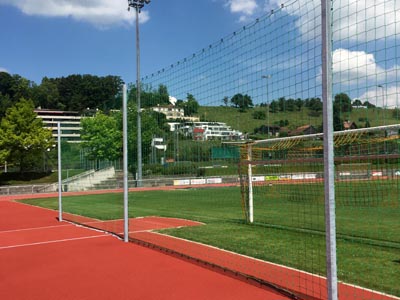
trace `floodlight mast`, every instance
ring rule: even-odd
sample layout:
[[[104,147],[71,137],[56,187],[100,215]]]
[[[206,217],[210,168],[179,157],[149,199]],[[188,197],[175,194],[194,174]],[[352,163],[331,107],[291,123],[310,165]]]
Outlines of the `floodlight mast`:
[[[142,147],[141,112],[141,94],[140,71],[140,49],[139,26],[139,15],[141,11],[145,4],[148,4],[152,1],[148,0],[128,0],[128,12],[132,6],[135,10],[136,14],[136,54],[137,76],[137,81],[136,85],[137,91],[137,178],[136,176],[137,182],[137,187],[142,187]]]
[[[266,75],[262,75],[261,77],[262,79],[266,79],[266,89],[267,107],[267,138],[270,138],[270,121],[269,117],[270,103],[268,95],[268,80],[273,77],[271,76],[273,75],[270,74]]]
[[[132,7],[138,10],[139,14],[142,7],[143,8],[145,4],[148,4],[152,1],[150,0],[128,0],[128,9],[129,11],[131,6]]]

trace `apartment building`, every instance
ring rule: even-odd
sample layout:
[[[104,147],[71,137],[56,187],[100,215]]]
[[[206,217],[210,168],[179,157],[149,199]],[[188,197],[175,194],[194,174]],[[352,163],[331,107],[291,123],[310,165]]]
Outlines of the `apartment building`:
[[[83,116],[80,116],[78,112],[74,111],[49,110],[47,109],[36,109],[33,111],[37,114],[37,118],[43,119],[42,120],[45,128],[50,129],[54,138],[57,139],[58,135],[57,129],[58,123],[60,123],[61,129],[61,138],[66,141],[70,143],[77,143],[81,142],[80,135],[80,129],[81,131],[80,122]]]

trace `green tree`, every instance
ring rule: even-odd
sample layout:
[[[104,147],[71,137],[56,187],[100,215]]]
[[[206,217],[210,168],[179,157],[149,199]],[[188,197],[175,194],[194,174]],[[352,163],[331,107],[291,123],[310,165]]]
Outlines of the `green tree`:
[[[37,166],[38,162],[42,161],[44,151],[53,145],[53,138],[50,130],[43,128],[43,123],[41,119],[36,118],[37,115],[34,112],[34,106],[32,101],[22,98],[21,100],[7,110],[5,117],[1,120],[0,133],[0,157],[9,163],[19,166],[20,172],[28,171]]]
[[[160,84],[158,88],[158,99],[157,104],[163,105],[161,104],[168,105],[170,103],[169,100],[169,95],[168,90],[166,85]]]
[[[157,90],[152,89],[146,86],[147,85],[142,85],[140,98],[141,100],[141,108],[148,108],[160,105],[163,106],[170,104],[169,99],[169,95],[168,90],[166,85],[160,84]],[[137,89],[135,85],[131,85],[129,88],[128,100],[131,101],[137,102],[136,97],[137,99]]]
[[[363,104],[363,106],[366,106],[369,110],[369,108],[373,108],[377,107],[368,101],[365,101]]]
[[[352,110],[352,106],[350,97],[347,94],[343,93],[339,93],[341,94],[336,94],[334,98],[334,110],[337,110],[342,113],[345,112],[351,112]]]
[[[222,101],[225,106],[227,107],[229,103],[229,97],[225,96]]]
[[[301,111],[302,108],[304,104],[304,102],[301,98],[297,98],[295,101],[295,104],[297,108],[297,111]]]
[[[235,106],[233,107],[239,108],[240,111],[243,112],[247,109],[251,107],[253,107],[253,103],[251,97],[248,95],[247,94],[243,95],[239,93],[238,93],[231,98],[231,103]]]
[[[151,143],[152,139],[156,136],[158,137],[163,136],[164,132],[163,129],[165,125],[164,118],[150,110],[142,110],[141,115],[142,143],[143,163],[145,163],[149,160],[149,156],[145,155],[145,153],[151,153]],[[137,164],[137,109],[135,101],[128,101],[128,150],[129,154],[128,158],[128,162],[130,170],[134,173],[136,172]],[[119,131],[122,132],[122,113],[118,112],[113,116],[117,119]]]
[[[121,157],[122,141],[121,131],[119,130],[117,121],[115,118],[106,115],[99,111],[93,118],[82,118],[81,123],[82,131],[81,129],[82,148],[86,150],[86,155],[89,160],[94,160],[97,164],[102,160],[108,160],[112,161],[120,157]]]
[[[8,95],[11,97],[13,97],[12,90],[12,88],[14,84],[14,80],[12,76],[8,73],[6,72],[0,72],[0,94],[7,95]]]
[[[296,101],[297,100],[289,98],[291,99],[286,100],[286,110],[288,111],[292,111],[290,112],[297,110],[297,108]]]
[[[68,110],[84,111],[87,108],[93,109],[97,108],[104,111],[111,109],[120,107],[120,101],[116,101],[119,99],[122,80],[119,76],[111,76],[101,77],[90,75],[78,75],[76,74],[61,78],[49,79],[57,85],[61,104]]]
[[[334,109],[333,114],[333,123],[334,131],[342,131],[343,129],[343,121],[340,117],[340,113],[339,111]]]
[[[19,75],[13,75],[13,84],[11,88],[11,92],[13,101],[14,103],[21,99],[21,98],[30,99],[32,95],[31,93],[32,91],[32,87],[36,86],[33,82],[27,79],[22,77]]]
[[[54,81],[44,77],[42,80],[41,84],[33,88],[32,95],[35,104],[40,107],[44,109],[64,109],[65,105],[60,102],[60,97],[57,85]]]
[[[352,106],[350,97],[346,94],[345,93],[341,93],[336,95],[335,94],[333,105],[333,126],[335,131],[339,131],[344,129],[343,127],[343,123],[342,114],[346,112],[350,113],[352,110]]]
[[[12,101],[9,95],[8,94],[4,95],[0,93],[0,120],[5,116],[7,109],[11,107],[12,105]]]
[[[188,93],[187,95],[187,99],[186,101],[180,100],[177,101],[176,106],[184,109],[184,114],[187,116],[191,116],[197,113],[200,106],[199,104],[192,94]]]
[[[283,112],[286,111],[286,101],[285,97],[280,97],[278,100],[279,111]]]
[[[352,104],[354,106],[362,106],[363,105],[360,99],[355,99]]]
[[[185,115],[192,116],[192,115],[197,113],[199,108],[199,104],[192,94],[187,94],[187,100],[186,104],[184,108]]]
[[[6,110],[11,107],[14,103],[18,102],[20,98],[24,98],[29,99],[31,98],[31,93],[32,87],[35,87],[34,83],[18,75],[11,75],[6,72],[0,72],[0,119],[5,116]]]
[[[317,112],[321,112],[323,109],[323,104],[320,98],[310,98],[306,100],[306,106],[312,111]]]
[[[273,100],[270,104],[269,107],[269,111],[272,113],[277,113],[279,109],[279,106],[277,101]]]

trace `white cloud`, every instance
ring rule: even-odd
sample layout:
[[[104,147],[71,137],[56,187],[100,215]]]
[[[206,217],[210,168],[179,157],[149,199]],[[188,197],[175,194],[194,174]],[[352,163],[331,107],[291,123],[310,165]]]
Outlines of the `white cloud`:
[[[334,7],[333,19],[336,20],[333,27],[334,39],[338,40],[343,38],[348,38],[352,40],[363,41],[368,41],[388,37],[393,37],[400,31],[400,1],[396,0],[380,0],[374,1],[354,0],[348,2],[348,5],[338,9]],[[333,1],[337,3],[341,1]]]
[[[59,17],[70,17],[75,20],[89,23],[99,28],[106,28],[117,25],[133,24],[135,15],[132,11],[128,13],[128,3],[124,0],[39,0],[0,0],[0,4],[6,4],[14,6],[21,10],[24,14],[34,16]],[[149,14],[143,10],[140,16],[140,21],[143,23],[149,20]]]
[[[4,72],[9,73],[9,72],[6,68],[0,67],[0,72]]]
[[[344,1],[334,0],[332,5],[333,9],[333,40],[340,40],[346,39],[358,41],[369,41],[386,37],[393,38],[400,32],[400,1],[396,0],[380,0],[372,1],[360,0]],[[320,20],[321,11],[320,0],[298,0],[292,4],[285,6],[284,10],[290,15],[297,17],[296,24],[303,38],[310,39],[319,36],[321,18]],[[270,0],[266,2],[266,6],[271,8],[281,6],[281,0]]]
[[[367,101],[379,107],[384,107],[391,108],[400,107],[400,86],[391,86],[387,87],[384,85],[381,87],[375,86],[359,97],[362,102]]]
[[[386,69],[378,64],[373,54],[362,51],[351,51],[347,49],[336,49],[333,53],[332,60],[333,64],[334,84],[342,85],[346,86],[355,85],[361,88],[365,88],[366,92],[358,97],[362,102],[368,101],[373,104],[379,107],[386,107],[391,108],[400,106],[400,86],[385,84],[385,82],[394,83],[400,75],[400,66],[396,65]]]
[[[397,75],[400,74],[400,66],[395,65],[390,68],[386,69],[378,65],[373,54],[367,53],[363,51],[352,51],[345,49],[336,49],[333,53],[332,61],[333,65],[334,83],[338,83],[344,85],[352,85],[361,82],[382,82],[389,81],[396,78]]]
[[[256,0],[229,0],[225,3],[229,8],[230,12],[233,13],[240,14],[240,16],[239,21],[244,22],[248,21],[248,18],[254,15],[258,7]]]

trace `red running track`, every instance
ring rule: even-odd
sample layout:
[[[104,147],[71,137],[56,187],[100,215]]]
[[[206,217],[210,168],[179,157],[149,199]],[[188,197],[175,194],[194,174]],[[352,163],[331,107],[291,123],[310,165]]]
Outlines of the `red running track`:
[[[6,201],[0,201],[0,299],[9,300],[29,299],[34,300],[58,299],[62,300],[69,299],[158,299],[196,300],[201,299],[265,299],[278,300],[287,298],[277,293],[256,287],[235,279],[147,248],[130,243],[124,243],[113,237],[104,233],[56,221],[57,212]]]

